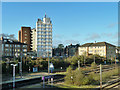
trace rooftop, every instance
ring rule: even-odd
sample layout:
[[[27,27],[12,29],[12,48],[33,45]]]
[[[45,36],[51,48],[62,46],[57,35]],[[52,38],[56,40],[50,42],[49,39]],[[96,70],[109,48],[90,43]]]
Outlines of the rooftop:
[[[98,46],[106,46],[110,45],[111,46],[116,47],[116,46],[106,42],[99,42],[95,43],[87,43],[80,46],[81,47],[85,47]]]

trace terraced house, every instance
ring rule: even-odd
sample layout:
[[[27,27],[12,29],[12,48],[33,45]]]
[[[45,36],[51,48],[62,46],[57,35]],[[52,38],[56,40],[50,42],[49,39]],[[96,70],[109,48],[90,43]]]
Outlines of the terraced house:
[[[27,55],[27,44],[16,41],[10,40],[11,39],[6,39],[2,37],[0,40],[2,43],[2,57],[4,58],[8,57],[12,58],[22,56],[20,55],[25,56]]]
[[[96,43],[88,43],[81,45],[78,49],[78,55],[81,55],[86,53],[87,57],[88,55],[92,55],[97,54],[106,58],[107,59],[115,58],[116,56],[116,46],[113,45],[109,43],[105,42],[96,42],[98,43],[94,42]]]

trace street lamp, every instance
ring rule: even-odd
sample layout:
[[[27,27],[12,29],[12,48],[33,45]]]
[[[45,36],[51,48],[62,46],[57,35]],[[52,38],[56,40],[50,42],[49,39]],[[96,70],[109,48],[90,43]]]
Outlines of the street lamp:
[[[21,54],[21,62],[19,62],[20,64],[20,74],[22,79],[22,50],[20,54]]]
[[[13,88],[15,88],[15,66],[17,66],[17,64],[11,64],[12,67],[13,65]]]

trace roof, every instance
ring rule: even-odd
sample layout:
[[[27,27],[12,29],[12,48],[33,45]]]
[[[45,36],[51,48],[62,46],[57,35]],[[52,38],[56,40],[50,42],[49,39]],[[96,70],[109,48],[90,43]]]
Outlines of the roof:
[[[2,40],[0,40],[1,41],[3,42],[1,43],[10,44],[16,44],[23,45],[27,45],[27,44],[16,41],[8,39],[2,38]],[[6,41],[5,42],[5,40],[6,40]]]
[[[80,47],[84,47],[97,46],[111,46],[116,47],[116,46],[106,42],[99,42],[95,43],[87,43],[80,46]]]
[[[87,43],[80,46],[81,47],[88,47],[92,45],[94,43]]]

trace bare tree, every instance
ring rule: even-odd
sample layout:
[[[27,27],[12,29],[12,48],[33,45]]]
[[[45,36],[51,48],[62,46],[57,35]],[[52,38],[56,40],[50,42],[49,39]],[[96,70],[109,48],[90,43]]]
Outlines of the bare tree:
[[[16,39],[14,34],[6,34],[2,33],[1,35],[0,33],[0,37],[1,37],[12,40],[17,41],[17,39]]]

